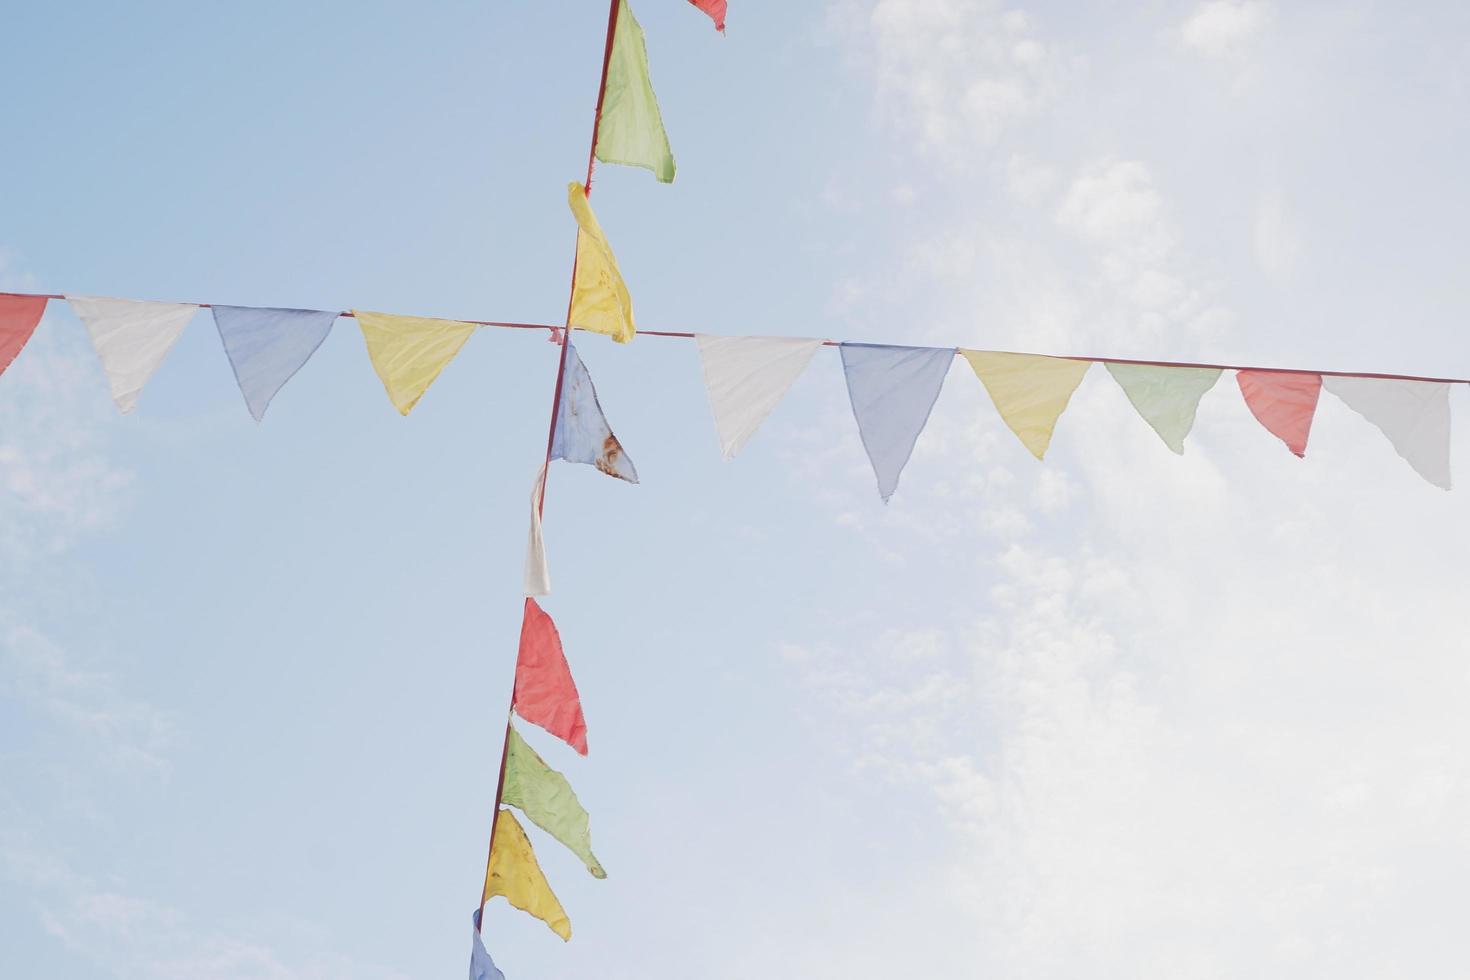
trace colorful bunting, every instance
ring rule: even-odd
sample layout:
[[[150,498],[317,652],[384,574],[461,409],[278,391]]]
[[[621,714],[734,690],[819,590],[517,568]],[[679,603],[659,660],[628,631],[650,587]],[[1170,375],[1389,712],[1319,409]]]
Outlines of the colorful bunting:
[[[1401,456],[1428,482],[1445,490],[1451,489],[1449,383],[1355,377],[1323,376],[1324,387],[1381,430]]]
[[[371,361],[391,401],[403,416],[407,416],[446,365],[455,357],[476,328],[475,324],[441,319],[405,316],[355,310],[354,314],[362,331]]]
[[[695,335],[709,398],[725,460],[731,460],[769,415],[810,362],[814,353],[825,343],[815,339],[775,337],[727,337]]]
[[[504,975],[496,966],[484,945],[481,935],[482,910],[476,909],[472,917],[472,952],[469,969],[468,980],[505,980]]]
[[[559,901],[551,889],[538,863],[531,845],[523,829],[510,810],[500,809],[497,814],[485,890],[486,900],[501,895],[513,906],[542,920],[565,941],[571,938],[571,924]]]
[[[1269,431],[1285,443],[1288,449],[1298,457],[1304,457],[1310,432],[1322,385],[1322,378],[1319,374],[1252,370],[1237,371],[1236,379],[1247,406],[1256,419]]]
[[[256,421],[261,421],[270,401],[307,361],[326,338],[338,316],[336,312],[291,309],[242,307],[214,305],[212,311],[221,340],[250,413]]]
[[[587,331],[609,335],[620,344],[630,341],[636,332],[631,299],[608,241],[590,207],[584,186],[573,181],[568,188],[569,204],[579,227],[577,243],[569,321],[570,325]]]
[[[542,596],[550,594],[551,584],[542,531],[542,510],[541,506],[546,470],[544,464],[539,470],[533,486],[530,503],[531,509],[527,552],[524,566],[523,591],[526,596]]]
[[[566,742],[582,755],[587,755],[586,725],[577,690],[564,654],[559,634],[552,620],[531,597],[526,597],[513,692],[512,705],[516,714]]]
[[[690,0],[691,4],[711,17],[716,27],[722,34],[725,30],[725,19],[727,11],[727,0]]]
[[[84,324],[107,377],[114,402],[123,415],[133,411],[142,390],[198,309],[197,305],[153,302],[111,298],[68,296],[67,301]]]
[[[953,348],[918,348],[865,344],[841,343],[840,349],[850,401],[860,436],[875,473],[881,498],[886,503],[895,489],[940,392],[955,352]]]
[[[650,78],[644,35],[628,0],[623,0],[619,5],[613,42],[607,67],[605,88],[595,150],[597,159],[605,163],[640,167],[651,171],[660,182],[669,183],[674,180],[676,167]]]
[[[582,861],[595,878],[606,879],[605,871],[592,853],[590,840],[589,815],[580,803],[569,783],[562,774],[550,768],[513,727],[508,729],[508,741],[502,800],[504,804],[519,808],[527,818],[569,849]]]
[[[1034,355],[961,349],[962,354],[986,389],[1004,422],[1038,460],[1044,458],[1058,419],[1067,406],[1072,395],[1091,365],[1090,361]]]
[[[559,404],[553,437],[551,458],[592,465],[605,474],[636,484],[639,480],[636,468],[613,433],[602,410],[591,378],[575,347],[568,341]]]
[[[1217,383],[1221,369],[1146,365],[1108,362],[1105,366],[1123,390],[1138,413],[1154,430],[1174,453],[1183,455],[1184,441],[1194,424],[1199,400]]]
[[[0,376],[6,370],[29,340],[45,311],[47,300],[44,296],[32,296],[0,294]]]

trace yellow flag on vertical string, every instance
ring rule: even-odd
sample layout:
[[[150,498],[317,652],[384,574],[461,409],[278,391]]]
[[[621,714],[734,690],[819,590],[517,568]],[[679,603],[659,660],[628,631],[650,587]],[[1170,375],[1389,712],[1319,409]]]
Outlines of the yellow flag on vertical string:
[[[1057,421],[1086,372],[1091,365],[1089,361],[1034,355],[960,349],[962,354],[986,388],[1003,420],[1032,454],[1041,460],[1048,447]]]
[[[610,246],[587,199],[585,188],[580,183],[572,182],[568,189],[569,204],[579,227],[570,321],[570,325],[588,331],[610,335],[616,342],[625,343],[631,340],[636,332],[631,299]]]
[[[395,407],[406,417],[449,361],[453,359],[476,328],[475,324],[439,319],[402,316],[364,311],[353,311],[361,328],[372,364]]]
[[[571,923],[540,868],[529,840],[520,824],[509,810],[501,808],[496,817],[495,834],[486,883],[486,899],[502,895],[513,906],[542,920],[565,941],[571,938]]]

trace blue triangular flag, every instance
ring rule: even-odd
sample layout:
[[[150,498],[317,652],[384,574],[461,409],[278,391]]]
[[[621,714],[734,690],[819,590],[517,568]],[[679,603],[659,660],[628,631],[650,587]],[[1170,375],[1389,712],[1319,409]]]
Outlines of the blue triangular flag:
[[[861,438],[876,475],[880,494],[885,503],[891,496],[939,394],[955,353],[954,348],[923,348],[843,343],[840,349],[850,400]]]
[[[610,429],[599,403],[593,383],[575,348],[569,341],[556,424],[553,436],[552,458],[593,465],[602,472],[634,484],[639,482],[636,468]]]
[[[304,365],[325,339],[338,315],[334,312],[308,310],[223,306],[215,305],[213,314],[224,347],[249,410],[257,421],[261,420],[271,400],[290,378]]]
[[[469,972],[469,980],[505,980],[503,973],[498,969],[483,944],[480,932],[481,910],[477,910],[473,913],[472,950]]]

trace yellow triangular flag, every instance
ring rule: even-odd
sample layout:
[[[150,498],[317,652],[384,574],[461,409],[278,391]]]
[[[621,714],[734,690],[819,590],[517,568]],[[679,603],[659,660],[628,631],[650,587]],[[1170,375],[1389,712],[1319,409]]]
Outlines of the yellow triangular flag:
[[[511,905],[542,920],[565,941],[571,938],[571,923],[540,869],[530,842],[520,824],[508,809],[501,809],[497,814],[494,839],[485,888],[487,900],[498,895],[506,898]]]
[[[589,204],[583,184],[574,182],[569,184],[568,201],[579,228],[570,322],[572,326],[593,332],[610,335],[616,342],[625,343],[631,340],[636,332],[631,299],[610,246]]]
[[[475,324],[456,321],[395,315],[363,311],[353,311],[363,333],[371,361],[395,407],[406,417],[446,365],[458,352],[476,328]]]
[[[986,388],[1005,423],[1038,459],[1043,458],[1051,439],[1056,422],[1091,364],[1087,361],[1035,355],[980,351],[960,349],[962,354]]]

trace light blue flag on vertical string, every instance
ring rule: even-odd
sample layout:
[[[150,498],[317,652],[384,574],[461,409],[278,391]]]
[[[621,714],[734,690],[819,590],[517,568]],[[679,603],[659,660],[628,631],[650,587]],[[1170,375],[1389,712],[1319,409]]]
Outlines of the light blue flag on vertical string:
[[[611,430],[598,401],[593,381],[569,338],[556,425],[553,436],[551,458],[592,465],[602,472],[634,484],[639,482],[636,468]]]
[[[874,470],[882,499],[886,503],[897,487],[900,476],[929,417],[955,355],[954,348],[921,348],[865,344],[841,343],[840,349],[851,405],[864,446]]]
[[[213,315],[225,350],[250,413],[257,421],[261,420],[271,400],[322,344],[338,316],[336,312],[290,309],[238,307],[215,305]]]
[[[483,943],[480,932],[480,926],[482,911],[477,909],[473,914],[472,951],[469,972],[469,980],[505,980],[504,975],[496,966]]]

